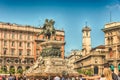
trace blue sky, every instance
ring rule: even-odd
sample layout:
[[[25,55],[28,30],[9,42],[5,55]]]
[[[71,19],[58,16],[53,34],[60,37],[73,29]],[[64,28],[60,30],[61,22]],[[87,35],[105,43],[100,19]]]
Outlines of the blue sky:
[[[62,27],[65,31],[65,42],[66,40],[65,51],[66,55],[68,55],[71,50],[74,49],[82,49],[82,29],[85,25],[86,21],[87,23],[87,25],[92,29],[91,33],[92,47],[95,47],[99,45],[104,44],[104,34],[101,29],[103,29],[105,24],[110,22],[110,11],[111,13],[111,20],[112,22],[116,22],[120,21],[120,0],[0,0],[0,21],[3,22],[17,23],[17,24],[37,26],[38,27],[43,25],[44,21],[46,18],[55,20],[55,28],[58,29],[62,29]]]

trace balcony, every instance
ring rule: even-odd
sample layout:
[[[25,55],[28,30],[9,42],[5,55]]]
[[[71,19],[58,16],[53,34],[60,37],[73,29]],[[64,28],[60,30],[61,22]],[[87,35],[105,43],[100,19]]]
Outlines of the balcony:
[[[15,58],[19,58],[17,57],[22,58],[22,57],[25,58],[34,58],[34,55],[28,55],[30,56],[25,55],[23,56],[17,55],[13,55],[7,54],[5,55],[1,54],[1,57],[6,57]]]

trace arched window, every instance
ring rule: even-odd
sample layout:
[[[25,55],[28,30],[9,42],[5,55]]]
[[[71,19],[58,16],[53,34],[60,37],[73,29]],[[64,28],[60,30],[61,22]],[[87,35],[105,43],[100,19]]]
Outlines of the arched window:
[[[5,65],[1,67],[1,69],[3,72],[7,72],[7,65],[6,67]]]
[[[18,73],[22,74],[23,72],[23,70],[21,66],[18,66],[17,70],[17,74]]]
[[[86,36],[88,36],[88,31],[86,31]]]
[[[94,66],[94,74],[98,74],[98,66]]]
[[[9,72],[13,74],[15,73],[15,67],[14,66],[10,66]]]
[[[29,66],[27,66],[26,69],[27,70],[31,67]]]

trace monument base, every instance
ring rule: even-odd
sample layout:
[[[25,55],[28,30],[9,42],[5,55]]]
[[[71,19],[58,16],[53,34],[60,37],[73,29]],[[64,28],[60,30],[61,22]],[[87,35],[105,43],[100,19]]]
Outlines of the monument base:
[[[56,58],[48,57],[43,57],[45,58],[39,57],[35,64],[28,70],[24,73],[27,74],[31,74],[29,75],[35,74],[33,75],[37,74],[35,75],[41,75],[39,76],[44,75],[51,75],[53,74],[56,75],[54,74],[59,75],[65,74],[64,75],[70,74],[68,75],[77,74],[79,73],[72,69],[73,68],[69,65],[71,64],[68,64],[66,60],[61,58],[58,58],[54,57]]]

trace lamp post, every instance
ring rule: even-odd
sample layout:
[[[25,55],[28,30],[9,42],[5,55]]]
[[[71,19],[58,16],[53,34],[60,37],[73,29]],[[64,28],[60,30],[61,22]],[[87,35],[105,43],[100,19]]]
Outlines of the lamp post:
[[[7,48],[3,48],[3,70],[5,73],[5,65],[4,67],[5,63],[5,57]]]

